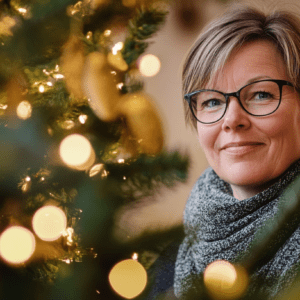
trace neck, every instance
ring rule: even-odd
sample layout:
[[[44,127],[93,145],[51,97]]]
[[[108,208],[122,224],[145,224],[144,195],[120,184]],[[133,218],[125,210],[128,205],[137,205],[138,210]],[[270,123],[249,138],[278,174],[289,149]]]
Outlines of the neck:
[[[254,196],[259,193],[263,191],[269,187],[274,183],[274,180],[271,181],[260,185],[252,186],[241,186],[230,184],[231,187],[233,192],[233,196],[237,199],[240,200],[244,200]]]

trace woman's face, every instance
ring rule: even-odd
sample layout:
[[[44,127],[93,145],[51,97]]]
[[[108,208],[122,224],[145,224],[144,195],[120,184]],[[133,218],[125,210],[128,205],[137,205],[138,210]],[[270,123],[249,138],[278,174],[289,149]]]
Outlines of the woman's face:
[[[231,97],[225,116],[215,124],[202,124],[197,121],[198,138],[209,163],[219,176],[231,185],[235,197],[241,200],[254,195],[268,187],[276,177],[280,175],[294,162],[300,158],[300,101],[298,93],[291,87],[284,86],[280,107],[273,114],[262,117],[251,116],[243,110],[235,97]],[[281,56],[272,43],[267,41],[256,41],[247,44],[232,55],[226,64],[223,72],[216,75],[212,84],[205,87],[215,89],[226,93],[235,92],[252,80],[271,79],[290,80],[287,76],[284,62]]]

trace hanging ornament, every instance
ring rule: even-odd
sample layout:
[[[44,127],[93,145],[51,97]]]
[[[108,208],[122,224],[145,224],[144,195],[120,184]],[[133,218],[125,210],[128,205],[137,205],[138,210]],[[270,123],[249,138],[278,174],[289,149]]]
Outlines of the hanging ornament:
[[[204,283],[207,290],[213,299],[218,300],[231,300],[240,298],[245,292],[248,286],[248,277],[245,269],[240,266],[233,265],[227,261],[223,260],[218,260],[213,262],[207,266],[204,272]]]
[[[113,52],[108,53],[108,58],[107,56],[108,62],[111,66],[117,70],[122,71],[127,71],[128,67],[128,66],[123,57],[120,51],[118,51],[114,54]]]
[[[81,86],[83,68],[85,59],[84,54],[84,48],[82,43],[78,37],[74,35],[72,35],[64,46],[62,54],[60,58],[60,64],[64,75],[67,88],[69,92],[79,99],[84,97]]]
[[[89,101],[90,106],[94,112],[101,120],[106,121],[112,121],[117,118],[117,114],[115,108],[116,104],[119,100],[120,97],[119,92],[116,86],[118,82],[116,72],[111,69],[108,64],[106,56],[104,54],[97,52],[92,52],[87,56],[84,68],[83,76],[82,81],[82,86],[84,93],[87,97]]]
[[[104,121],[113,121],[121,117],[125,118],[125,123],[128,129],[124,131],[130,140],[127,144],[131,153],[133,153],[132,148],[138,147],[140,151],[150,155],[156,154],[162,150],[164,141],[161,121],[150,97],[143,92],[130,93],[122,95],[118,88],[118,74],[110,68],[106,56],[98,52],[94,52],[89,54],[86,61],[83,79],[83,89],[89,100],[89,105],[97,116]],[[131,141],[134,139],[136,146],[134,147]]]
[[[153,105],[151,97],[144,93],[140,92],[138,93],[128,94],[124,95],[119,103],[118,109],[119,113],[125,117],[128,130],[129,134],[135,138],[140,147],[141,151],[149,155],[156,154],[162,150],[164,142],[163,132],[162,129],[162,125],[159,117],[157,111]]]

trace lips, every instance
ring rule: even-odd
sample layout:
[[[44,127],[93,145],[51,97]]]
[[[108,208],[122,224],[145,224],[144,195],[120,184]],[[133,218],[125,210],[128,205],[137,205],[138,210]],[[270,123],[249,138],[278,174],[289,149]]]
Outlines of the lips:
[[[227,153],[227,154],[232,156],[232,155],[236,157],[237,156],[242,156],[254,153],[258,150],[263,148],[260,146],[264,146],[266,144],[259,142],[250,142],[246,141],[248,142],[239,142],[229,143],[223,146],[220,150],[220,151],[223,150],[222,152]]]
[[[263,143],[259,142],[251,142],[246,141],[244,142],[237,142],[229,143],[223,146],[220,150],[222,150],[230,148],[235,148],[251,146],[256,146],[263,145]]]

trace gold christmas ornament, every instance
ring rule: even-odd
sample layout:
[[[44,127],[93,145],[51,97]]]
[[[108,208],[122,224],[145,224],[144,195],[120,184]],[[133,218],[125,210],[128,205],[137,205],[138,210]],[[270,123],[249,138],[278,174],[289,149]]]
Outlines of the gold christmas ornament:
[[[164,142],[163,132],[162,129],[162,125],[159,117],[157,111],[153,105],[151,97],[144,93],[140,92],[138,93],[128,94],[124,95],[119,103],[118,108],[118,113],[122,115],[126,118],[126,122],[129,132],[137,141],[142,152],[151,155],[156,154],[162,150]]]
[[[72,35],[64,46],[62,54],[60,58],[60,65],[65,78],[66,85],[69,93],[73,94],[76,98],[83,98],[84,96],[81,86],[83,69],[85,60],[84,53],[84,48],[82,43],[76,35]]]
[[[128,66],[125,60],[124,60],[122,55],[120,51],[117,51],[115,55],[113,52],[109,52],[107,58],[109,64],[114,68],[119,71],[127,71],[128,67]]]
[[[117,77],[110,67],[104,54],[97,52],[92,52],[87,56],[84,68],[83,76],[82,81],[82,86],[84,93],[88,99],[90,106],[94,112],[101,120],[106,121],[114,121],[118,116],[116,112],[115,107],[118,102],[120,97],[119,92],[116,86],[118,82]]]
[[[119,54],[110,53],[107,58],[104,54],[97,52],[93,52],[87,56],[85,64],[82,84],[83,90],[89,101],[89,105],[97,116],[104,121],[113,121],[122,116],[125,120],[126,128],[122,137],[122,142],[127,150],[134,155],[139,151],[151,155],[156,154],[162,150],[164,141],[161,121],[153,104],[151,97],[144,93],[140,92],[122,95],[118,89],[119,78],[116,72],[112,70],[109,64],[119,65],[119,71],[122,63],[120,58],[116,58],[117,62],[111,59]],[[117,51],[116,53],[122,54]]]
[[[216,260],[207,266],[204,272],[204,283],[208,292],[213,299],[218,300],[231,300],[240,298],[245,292],[248,286],[248,276],[244,268],[240,266],[233,265],[227,261],[223,260]]]

